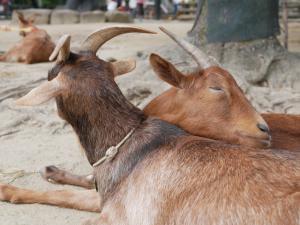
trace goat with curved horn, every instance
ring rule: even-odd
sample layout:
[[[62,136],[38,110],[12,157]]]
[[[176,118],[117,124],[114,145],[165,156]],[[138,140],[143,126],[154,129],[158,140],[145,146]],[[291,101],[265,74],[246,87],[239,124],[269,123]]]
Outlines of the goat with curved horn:
[[[186,41],[182,39],[180,39],[174,34],[163,27],[159,27],[159,29],[169,36],[172,40],[173,40],[184,50],[190,55],[201,68],[201,69],[205,69],[212,66],[216,65],[217,63],[205,54],[205,53],[195,46]]]
[[[55,48],[49,58],[49,61],[53,61],[56,57],[57,59],[57,61],[65,61],[69,58],[70,52],[70,44],[71,36],[69,35],[63,35],[59,40]]]
[[[135,27],[121,26],[115,26],[113,27],[103,28],[96,31],[89,35],[86,39],[82,44],[80,50],[83,51],[88,51],[92,52],[96,54],[97,50],[106,42],[116,36],[126,33],[145,33],[154,34],[156,33],[145,29]]]

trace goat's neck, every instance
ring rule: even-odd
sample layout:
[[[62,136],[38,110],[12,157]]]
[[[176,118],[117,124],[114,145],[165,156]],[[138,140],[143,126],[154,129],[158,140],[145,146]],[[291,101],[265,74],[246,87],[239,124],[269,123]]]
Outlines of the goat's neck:
[[[153,100],[145,107],[144,111],[147,115],[156,117],[174,124],[178,121],[179,113],[175,114],[172,112],[177,111],[182,107],[178,106],[178,103],[182,104],[183,101],[180,99],[180,95],[178,93],[179,90],[175,88],[170,88],[169,90],[157,97]]]
[[[85,115],[77,119],[77,122],[71,123],[79,138],[80,142],[86,153],[88,160],[92,164],[102,158],[109,147],[117,145],[130,131],[138,126],[145,117],[143,113],[124,98],[117,97],[117,99],[111,98],[109,100],[93,102],[95,103]]]

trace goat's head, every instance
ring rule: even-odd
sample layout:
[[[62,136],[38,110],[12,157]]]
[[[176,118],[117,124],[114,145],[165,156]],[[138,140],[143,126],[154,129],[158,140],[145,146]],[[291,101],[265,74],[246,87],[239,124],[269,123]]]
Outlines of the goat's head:
[[[18,21],[20,30],[19,34],[24,37],[33,31],[39,29],[34,25],[35,19],[36,21],[36,16],[38,16],[38,14],[34,14],[26,19],[25,18],[22,12],[16,11],[18,17]]]
[[[30,106],[35,105],[39,105],[55,97],[59,115],[64,119],[71,123],[71,118],[81,118],[95,111],[94,103],[104,101],[102,98],[118,98],[122,96],[120,91],[114,81],[114,77],[132,71],[135,67],[135,60],[111,62],[107,62],[98,58],[96,55],[97,50],[107,41],[120,34],[135,32],[140,33],[154,33],[140,28],[122,26],[105,28],[97,31],[91,34],[82,44],[79,53],[75,54],[70,51],[70,41],[71,37],[65,34],[58,42],[54,50],[49,59],[52,61],[56,59],[56,65],[48,72],[48,81],[37,87],[16,102],[17,104]],[[103,110],[107,107],[106,105]]]
[[[184,75],[180,72],[169,62],[157,55],[153,54],[150,57],[150,61],[153,68],[160,78],[176,88],[171,96],[166,95],[166,97],[175,100],[168,103],[168,99],[163,99],[163,95],[156,100],[165,102],[158,107],[166,107],[166,112],[158,108],[159,114],[152,113],[151,105],[155,106],[155,100],[151,103],[145,109],[146,114],[158,116],[178,125],[192,134],[217,139],[224,140],[231,143],[242,144],[258,147],[268,147],[270,144],[269,130],[267,124],[261,116],[248,101],[230,73],[216,64],[213,59],[209,58],[197,48],[184,40],[180,40],[173,34],[163,28],[160,28],[166,33],[190,54],[196,61],[200,68],[200,70],[188,76]],[[167,116],[161,117],[160,113]],[[173,106],[167,104],[174,104]]]

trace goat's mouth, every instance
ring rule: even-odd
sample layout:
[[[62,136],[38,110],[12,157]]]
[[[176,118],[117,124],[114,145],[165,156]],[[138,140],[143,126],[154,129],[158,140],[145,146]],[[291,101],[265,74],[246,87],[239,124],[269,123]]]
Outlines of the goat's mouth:
[[[258,136],[254,136],[246,134],[241,132],[237,132],[238,135],[241,139],[241,143],[244,144],[249,145],[255,147],[267,148],[271,146],[271,139],[272,141],[271,135]]]

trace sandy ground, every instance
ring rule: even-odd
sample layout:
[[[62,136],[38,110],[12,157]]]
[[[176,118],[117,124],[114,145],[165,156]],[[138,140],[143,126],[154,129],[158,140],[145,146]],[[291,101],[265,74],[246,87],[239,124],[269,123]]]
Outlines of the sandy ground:
[[[75,187],[59,186],[47,183],[41,178],[37,171],[45,166],[53,164],[74,172],[82,174],[88,173],[91,169],[83,153],[79,150],[79,146],[71,128],[57,116],[55,104],[51,102],[35,108],[21,108],[14,105],[13,100],[23,95],[46,79],[47,73],[53,63],[44,63],[32,65],[27,65],[7,63],[0,63],[0,70],[0,182],[9,183],[26,188],[32,188],[36,190],[49,190]],[[131,74],[118,78],[118,82],[129,99],[142,108],[150,98],[169,87],[157,79],[150,70],[149,66],[139,62],[146,59],[145,50],[167,45],[171,42],[166,36],[160,33],[156,35],[128,34],[116,38],[104,45],[100,52],[100,57],[105,59],[111,57],[121,59],[130,57],[139,59],[137,66],[138,71],[146,71],[139,74]],[[0,202],[0,225],[44,225],[48,224],[59,225],[79,224],[86,219],[97,216],[96,214],[40,205],[14,205]],[[95,30],[109,24],[87,24],[83,25],[65,25],[43,26],[55,40],[63,34],[68,33],[72,35],[72,48],[76,49],[86,35]],[[165,22],[160,24],[183,37],[191,27],[191,22]],[[9,33],[0,33],[0,51],[5,51],[20,38],[16,32]],[[292,51],[300,51],[300,24],[292,24],[293,30],[290,36]],[[154,22],[144,22],[142,26],[158,32],[158,24]],[[148,86],[148,89],[138,88]]]
[[[36,86],[46,78],[48,69],[52,67],[52,63],[44,63],[32,65],[27,65],[7,63],[0,63],[0,70],[0,182],[9,183],[26,188],[32,188],[36,190],[44,190],[70,188],[50,184],[41,179],[38,170],[48,165],[54,164],[80,174],[88,173],[91,169],[84,155],[80,150],[75,136],[70,127],[60,120],[56,113],[56,108],[53,102],[34,108],[18,108],[13,103],[14,99],[27,93],[32,87]],[[86,219],[96,215],[91,213],[40,205],[16,205],[0,202],[0,225],[44,225],[48,224],[59,225],[79,224]],[[100,53],[103,58],[113,57],[119,59],[130,57],[136,58],[137,53],[154,46],[161,46],[169,42],[168,38],[162,34],[154,35],[128,34],[114,39],[104,46]],[[72,35],[72,47],[76,48],[86,35],[99,28],[110,24],[90,24],[86,25],[69,25],[43,26],[55,40],[63,34],[68,33]],[[17,32],[0,33],[0,50],[5,51],[19,39]],[[172,22],[167,22],[163,25],[183,37],[191,26],[188,22],[176,24]],[[143,25],[151,30],[158,31],[158,24],[149,22]],[[125,80],[121,82],[125,86],[129,83]],[[131,95],[135,97],[134,90]]]

